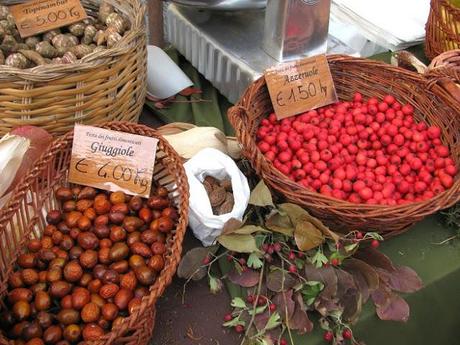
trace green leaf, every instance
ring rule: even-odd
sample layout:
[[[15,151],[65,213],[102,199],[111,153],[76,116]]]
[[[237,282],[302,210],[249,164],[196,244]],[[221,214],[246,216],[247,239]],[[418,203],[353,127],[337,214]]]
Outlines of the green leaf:
[[[320,282],[316,281],[308,281],[310,282],[306,282],[301,291],[302,296],[304,301],[307,305],[312,305],[316,299],[317,297],[324,288],[324,284]]]
[[[245,326],[245,322],[239,319],[239,317],[235,317],[235,318],[227,322],[223,323],[223,326],[228,327],[233,327],[237,325],[240,325]]]
[[[239,297],[236,297],[232,299],[231,306],[235,308],[240,308],[244,309],[246,308],[246,304],[244,300],[243,299]]]
[[[280,213],[278,210],[274,210],[267,218],[265,224],[266,227],[271,230],[282,234],[288,236],[292,236],[294,231],[294,227],[289,217],[285,214]]]
[[[311,223],[307,221],[299,221],[296,225],[294,232],[294,236],[297,247],[302,251],[310,250],[317,247],[323,243],[325,239],[322,233],[316,226]]]
[[[320,268],[325,264],[329,261],[328,260],[321,250],[317,250],[317,251],[311,260],[313,265],[315,265],[316,268]]]
[[[251,253],[248,258],[247,262],[247,266],[252,268],[257,269],[261,268],[263,266],[263,262],[260,259],[256,253]]]
[[[270,191],[266,185],[263,180],[261,180],[251,193],[249,201],[249,204],[262,207],[269,206],[275,207],[274,206],[272,196]]]
[[[254,237],[250,235],[233,234],[231,235],[222,235],[217,238],[217,241],[223,246],[229,250],[234,251],[240,253],[246,253],[259,252],[259,249],[257,247],[256,242]]]
[[[261,313],[264,312],[267,307],[267,305],[263,305],[265,306],[258,307],[255,309],[255,313],[256,315]],[[254,309],[251,309],[247,311],[251,317],[254,313]]]
[[[265,330],[269,330],[273,329],[277,327],[281,324],[281,318],[279,313],[278,312],[274,312],[270,317],[266,325],[265,326]]]
[[[348,255],[348,253],[352,253],[358,248],[359,244],[358,243],[354,243],[349,245],[344,246],[344,248],[347,253]]]
[[[368,238],[379,240],[377,241],[382,241],[385,239],[382,236],[375,232],[369,232],[365,234],[364,239],[370,239]]]
[[[209,285],[211,293],[216,294],[222,291],[223,284],[221,280],[216,278],[212,276],[209,276]]]

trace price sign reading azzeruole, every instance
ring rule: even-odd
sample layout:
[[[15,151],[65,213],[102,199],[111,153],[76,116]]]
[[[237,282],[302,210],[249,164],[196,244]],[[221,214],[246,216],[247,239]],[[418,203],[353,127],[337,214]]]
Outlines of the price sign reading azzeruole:
[[[123,191],[128,194],[149,197],[150,193],[158,139],[83,125],[76,125],[74,131],[74,138],[71,159],[69,177],[69,182],[112,191]]]
[[[10,6],[10,11],[14,18],[17,28],[22,38],[27,37],[41,33],[80,21],[88,17],[86,12],[79,0],[34,0],[21,4]]]
[[[333,103],[337,101],[337,96],[327,60],[325,54],[294,61],[280,64],[265,71],[265,77],[272,102],[277,118],[280,119],[292,116],[310,110]]]

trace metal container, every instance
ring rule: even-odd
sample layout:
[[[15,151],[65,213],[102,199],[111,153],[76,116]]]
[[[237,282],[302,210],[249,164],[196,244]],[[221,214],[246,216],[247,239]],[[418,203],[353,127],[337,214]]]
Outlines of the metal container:
[[[327,48],[328,30],[331,0],[268,0],[265,18],[265,25],[263,47],[268,54],[279,61],[287,61],[296,59],[307,56],[311,56],[326,53]]]
[[[194,7],[200,9],[222,10],[229,11],[239,10],[256,9],[261,9],[266,7],[267,0],[173,0],[171,1],[181,5]]]

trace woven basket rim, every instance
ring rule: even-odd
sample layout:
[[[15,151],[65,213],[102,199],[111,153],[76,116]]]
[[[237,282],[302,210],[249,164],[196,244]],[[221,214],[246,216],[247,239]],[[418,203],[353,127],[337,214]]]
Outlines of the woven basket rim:
[[[140,315],[148,308],[155,308],[155,303],[171,280],[175,273],[180,256],[183,238],[187,227],[188,219],[188,211],[189,189],[186,174],[182,164],[180,164],[181,168],[174,172],[174,183],[185,182],[182,188],[182,193],[178,197],[181,202],[179,212],[179,217],[174,235],[174,246],[177,246],[176,252],[170,251],[171,259],[165,259],[165,267],[157,277],[156,281],[153,285],[149,286],[149,295],[143,297],[139,308],[130,315],[125,317],[119,327],[105,334],[95,341],[84,341],[88,344],[110,344],[117,339],[124,330],[133,325],[138,325]],[[12,197],[8,202],[0,211],[0,219],[2,223],[10,218],[12,214],[18,211],[20,203],[27,193],[31,183],[36,180],[39,172],[44,169],[46,165],[51,163],[57,151],[68,148],[69,144],[73,142],[74,131],[72,130],[64,135],[54,140],[36,162],[34,165],[41,165],[42,169],[35,167],[29,169],[25,176],[12,192]],[[168,158],[172,157],[177,162],[181,162],[181,159],[177,153],[161,134],[156,130],[147,126],[123,121],[113,121],[93,126],[108,129],[126,126],[140,130],[144,129],[149,131],[153,131],[155,136],[168,153],[165,152]],[[0,345],[6,339],[0,334]],[[170,244],[167,249],[171,249]],[[137,328],[140,326],[133,326]]]
[[[113,47],[100,51],[91,53],[73,63],[65,64],[55,64],[41,65],[26,69],[21,69],[14,67],[4,65],[0,65],[0,81],[14,81],[21,80],[42,82],[57,79],[66,76],[70,73],[87,72],[95,69],[110,62],[112,58],[129,53],[136,44],[138,39],[146,34],[145,25],[145,21],[146,5],[140,0],[122,0],[125,2],[134,6],[135,17],[127,16],[131,23],[131,27]],[[94,3],[98,3],[98,0],[85,0]],[[112,0],[107,0],[113,4],[117,4]]]

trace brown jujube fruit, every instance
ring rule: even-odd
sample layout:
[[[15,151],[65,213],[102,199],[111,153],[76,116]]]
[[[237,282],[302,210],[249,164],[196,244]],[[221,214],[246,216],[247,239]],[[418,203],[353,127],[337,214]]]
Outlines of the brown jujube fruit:
[[[101,308],[106,304],[106,302],[100,295],[93,293],[91,296],[91,303],[93,303],[95,304]]]
[[[153,196],[148,199],[147,204],[151,209],[161,210],[169,206],[169,201],[158,196]]]
[[[12,313],[6,310],[5,310],[0,313],[0,327],[3,329],[8,329],[12,327],[14,325],[15,321],[13,316]]]
[[[22,338],[27,341],[34,338],[41,338],[43,334],[43,332],[42,328],[36,320],[35,321],[28,323],[30,324],[26,327],[25,327],[22,333]]]
[[[82,200],[78,200],[76,204],[76,210],[83,213],[83,211],[84,213],[87,209],[92,207],[94,203],[94,201],[89,199],[80,199]]]
[[[164,260],[162,256],[160,255],[153,255],[149,260],[147,264],[148,266],[157,272],[161,271],[164,267]]]
[[[91,299],[91,295],[89,291],[85,288],[82,287],[78,287],[73,290],[72,295],[72,304],[73,308],[77,310],[81,310],[85,305],[89,303]]]
[[[83,274],[83,270],[79,263],[77,261],[74,261],[70,262],[64,267],[63,274],[65,278],[68,282],[75,282],[79,281]]]
[[[100,310],[99,306],[94,303],[90,302],[84,306],[81,312],[81,318],[85,323],[95,322],[99,319],[100,315]]]
[[[102,313],[102,315],[105,320],[112,321],[118,316],[118,312],[119,312],[118,308],[115,304],[111,303],[108,303],[103,306],[101,311]]]
[[[28,302],[32,301],[33,296],[31,290],[26,288],[16,288],[9,292],[8,299],[11,304],[13,304],[19,301],[24,301]]]
[[[35,254],[29,253],[20,254],[17,260],[18,265],[23,268],[33,268],[36,266],[37,260]]]
[[[128,234],[126,243],[130,246],[135,243],[141,241],[141,234],[140,232],[136,231]],[[143,234],[145,233],[145,231],[141,233]]]
[[[56,325],[55,325],[48,327],[45,331],[43,335],[43,339],[45,343],[50,344],[54,344],[61,340],[62,338],[62,331],[60,327]]]
[[[83,187],[77,196],[77,200],[86,199],[93,199],[95,198],[97,193],[96,189],[92,187],[86,186],[87,187]]]
[[[92,224],[90,219],[84,215],[78,219],[77,226],[81,231],[87,231],[91,228]]]
[[[51,237],[53,241],[54,245],[59,245],[61,242],[64,236],[63,232],[57,231],[56,232],[55,231]]]
[[[117,293],[114,298],[114,304],[121,310],[123,310],[127,308],[129,303],[134,296],[133,291],[128,289],[122,288]]]
[[[111,263],[110,254],[110,248],[100,248],[98,252],[98,261],[103,264],[109,264]]]
[[[40,338],[34,338],[30,340],[24,345],[44,345],[44,343],[42,339]]]
[[[133,254],[136,254],[141,256],[145,258],[151,257],[152,256],[152,252],[148,246],[144,243],[140,242],[136,242],[130,246],[130,249]]]
[[[52,236],[53,233],[57,230],[56,226],[48,224],[48,225],[45,226],[43,234],[45,236]]]
[[[84,326],[83,325],[82,335],[84,340],[87,341],[96,340],[106,333],[104,331],[99,325],[95,324],[88,324]]]
[[[55,344],[58,345],[70,345],[70,342],[66,340],[62,340],[57,343]]]
[[[120,327],[120,326],[123,322],[124,321],[124,317],[120,316],[119,316],[113,321],[112,326],[112,330],[113,330]]]
[[[83,232],[78,235],[78,236],[77,240],[79,245],[84,249],[93,249],[93,250],[97,248],[99,244],[99,241],[95,234],[91,232]]]
[[[134,291],[134,295],[135,297],[139,297],[141,298],[145,296],[149,295],[149,290],[144,286],[138,286]]]
[[[62,298],[66,295],[70,293],[72,286],[70,283],[60,280],[62,281],[57,281],[52,283],[50,287],[50,295],[55,298]]]
[[[19,288],[24,286],[24,282],[22,280],[22,276],[21,272],[17,271],[19,272],[14,272],[9,276],[8,281],[9,287],[13,289],[15,288]]]
[[[141,233],[140,240],[144,243],[150,245],[157,240],[156,239],[157,236],[155,231],[148,229],[150,230],[146,230]]]
[[[86,269],[90,269],[94,267],[98,262],[98,253],[95,251],[90,249],[83,252],[79,258],[80,263],[82,267]]]
[[[114,244],[110,250],[109,256],[112,261],[117,261],[125,259],[127,257],[129,253],[129,249],[127,245],[126,244],[121,242],[118,242]]]
[[[137,279],[134,272],[132,271],[130,271],[122,276],[120,283],[121,288],[130,289],[128,290],[133,290],[136,288],[137,284]]]
[[[31,252],[38,252],[41,248],[41,244],[40,240],[36,239],[31,239],[33,240],[30,240],[27,246],[28,250]]]
[[[141,303],[141,298],[137,297],[135,297],[129,302],[128,307],[128,313],[131,315],[134,311],[136,309],[140,307]]]
[[[122,224],[124,219],[125,219],[126,215],[123,213],[119,212],[109,213],[109,221],[114,224],[118,225]]]
[[[161,215],[169,218],[173,220],[177,220],[178,218],[178,214],[176,209],[171,207],[170,207],[163,209]]]
[[[113,245],[112,241],[108,238],[104,238],[99,241],[99,247],[102,248],[109,248]]]
[[[161,196],[159,197],[166,198],[168,196],[169,192],[167,188],[163,187],[159,187],[156,191],[156,195]]]
[[[88,285],[88,290],[92,293],[98,293],[103,284],[102,285],[102,281],[99,279],[93,279]]]
[[[59,231],[64,234],[70,234],[72,227],[68,226],[66,222],[64,221],[62,222],[60,222],[57,226],[58,231]]]
[[[97,214],[100,215],[105,214],[109,212],[111,207],[111,203],[106,199],[96,199],[93,206]]]
[[[73,199],[73,195],[72,191],[68,188],[64,187],[60,187],[56,190],[55,194],[56,198],[60,201],[67,201]]]
[[[146,286],[152,285],[154,283],[156,276],[155,272],[150,268],[146,266],[140,266],[142,267],[137,267],[134,271],[137,279],[140,283]]]
[[[72,193],[74,198],[77,198],[82,189],[80,186],[75,186],[71,188]]]
[[[100,279],[102,280],[104,274],[107,269],[106,267],[100,264],[97,264],[93,269],[93,274],[96,279]]]
[[[164,233],[168,233],[173,229],[174,225],[173,221],[168,217],[163,216],[158,219],[158,229],[159,231]]]
[[[127,261],[125,260],[121,260],[111,264],[109,267],[114,270],[118,273],[121,274],[125,273],[129,270],[129,266]]]
[[[68,325],[64,330],[63,334],[64,338],[70,342],[76,342],[80,339],[81,335],[81,331],[80,326],[79,326],[76,324],[70,324],[72,325]]]
[[[166,247],[164,243],[158,242],[154,242],[151,247],[151,249],[154,255],[163,255],[166,251]]]
[[[51,299],[48,293],[44,291],[40,291],[35,294],[34,304],[37,311],[44,311],[50,308],[51,306]]]
[[[113,204],[121,204],[125,203],[126,200],[125,195],[124,193],[120,191],[117,191],[110,194],[110,202]]]
[[[87,287],[87,286],[92,279],[94,277],[89,273],[85,272],[82,276],[78,284],[83,287]]]
[[[78,236],[81,232],[78,228],[72,228],[70,231],[69,235],[73,240],[77,240]]]
[[[139,210],[139,214],[138,215],[141,220],[145,223],[149,223],[152,221],[153,217],[152,211],[148,208],[147,207],[143,207],[143,208]]]
[[[94,225],[95,227],[99,226],[106,225],[109,223],[109,219],[108,215],[98,215],[94,221]]]
[[[103,298],[106,299],[111,298],[115,296],[119,290],[119,286],[115,284],[104,284],[99,291],[99,295]]]
[[[43,236],[41,240],[42,250],[45,249],[50,249],[52,248],[54,244],[51,237],[49,236]]]
[[[106,225],[98,225],[96,226],[95,226],[94,230],[93,230],[95,234],[99,239],[103,239],[109,237],[110,233],[110,228]]]
[[[74,240],[68,235],[64,235],[62,240],[59,245],[59,247],[63,250],[67,252],[74,246]]]
[[[112,226],[111,228],[109,237],[112,242],[120,242],[125,240],[127,236],[126,232],[122,227],[118,226]]]
[[[13,326],[9,333],[9,336],[12,338],[18,338],[22,336],[22,333],[25,328],[29,326],[29,322],[25,321],[20,321],[22,322],[19,322]]]
[[[70,295],[66,295],[61,299],[60,304],[62,309],[72,309],[72,296]]]
[[[97,322],[98,325],[105,330],[108,330],[110,328],[111,324],[112,323],[108,321],[103,318],[100,318]]]
[[[66,261],[65,259],[61,258],[56,258],[52,260],[49,265],[49,269],[57,267],[63,269],[65,267]]]
[[[35,284],[38,283],[39,279],[39,277],[37,271],[33,269],[24,269],[22,272],[22,279],[25,284],[30,286]]]
[[[134,270],[135,269],[139,267],[144,266],[146,265],[145,260],[142,256],[136,254],[129,257],[129,267]]]
[[[123,221],[123,228],[129,233],[133,232],[141,228],[144,224],[144,223],[140,218],[132,216],[127,216]]]
[[[69,259],[72,260],[79,259],[80,255],[82,254],[84,250],[79,246],[73,246],[69,252]]]
[[[39,278],[39,282],[42,283],[47,282],[47,273],[49,272],[45,271],[40,271],[38,274]]]
[[[41,311],[37,313],[36,319],[42,328],[47,328],[51,325],[53,321],[53,317],[50,313],[42,311]]]
[[[30,317],[31,313],[31,308],[30,304],[26,301],[25,300],[21,300],[13,304],[12,311],[12,313],[15,318],[19,321],[21,321]]]
[[[57,315],[57,320],[63,325],[77,324],[80,320],[80,314],[77,310],[73,309],[61,309]]]
[[[50,249],[41,249],[39,253],[38,251],[38,259],[45,262],[49,262],[55,259],[58,256]]]
[[[82,215],[82,213],[78,211],[72,211],[68,213],[66,213],[65,218],[65,224],[69,229],[72,228],[77,227],[78,220]]]
[[[111,207],[110,213],[122,213],[125,215],[127,215],[129,213],[129,209],[128,205],[124,203],[119,203],[121,204],[116,204]]]
[[[120,277],[119,273],[112,269],[108,269],[104,274],[102,281],[106,284],[112,283],[117,284],[120,282]]]
[[[76,202],[73,200],[69,200],[65,202],[64,201],[62,208],[64,212],[68,212],[75,211],[76,209]]]
[[[138,211],[142,208],[143,200],[138,196],[133,196],[129,202],[128,204],[129,208],[133,211]]]
[[[62,219],[62,214],[60,210],[50,210],[47,214],[46,219],[47,223],[53,225],[57,225]]]
[[[96,219],[97,215],[95,210],[93,209],[95,208],[90,207],[84,211],[84,216],[88,218],[92,222]]]
[[[39,283],[32,285],[30,288],[31,292],[35,295],[37,292],[42,291],[47,291],[48,287],[46,283]]]

